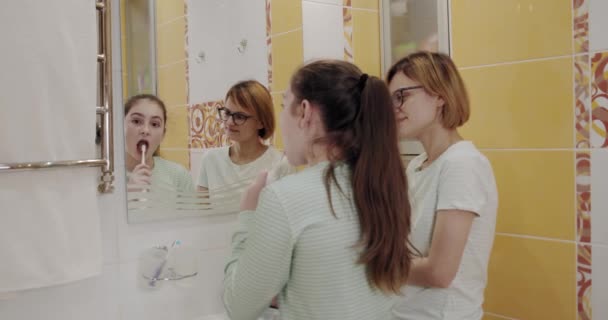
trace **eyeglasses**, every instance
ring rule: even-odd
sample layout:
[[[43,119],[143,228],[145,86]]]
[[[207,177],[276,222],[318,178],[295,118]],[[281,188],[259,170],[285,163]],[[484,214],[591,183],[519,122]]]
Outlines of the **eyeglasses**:
[[[401,109],[405,101],[407,96],[405,94],[407,91],[415,89],[423,88],[422,84],[417,86],[414,86],[401,88],[396,90],[392,95],[391,97],[393,105],[393,107],[397,109]]]
[[[236,125],[242,125],[249,119],[254,117],[240,112],[232,112],[226,108],[222,107],[218,107],[218,114],[220,119],[225,122],[229,120],[231,116],[233,121]]]

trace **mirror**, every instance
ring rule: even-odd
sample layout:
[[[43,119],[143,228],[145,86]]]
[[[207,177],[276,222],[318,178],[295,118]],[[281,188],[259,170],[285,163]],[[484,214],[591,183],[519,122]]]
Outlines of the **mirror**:
[[[269,11],[264,0],[198,1],[175,1],[121,0],[123,81],[125,144],[129,223],[162,219],[223,214],[237,211],[242,192],[262,169],[270,170],[269,179],[276,179],[295,171],[284,158],[272,134],[277,122],[270,93],[267,89],[269,81],[269,48],[267,42],[267,20]],[[225,98],[232,86],[243,80],[248,81],[231,90],[230,98]]]
[[[382,21],[383,55],[385,70],[402,57],[419,50],[436,51],[450,54],[448,13],[449,5],[449,0],[382,0]],[[422,145],[415,141],[402,141],[400,146],[407,157],[413,157],[423,152]]]
[[[129,107],[124,124],[127,168],[129,221],[134,222],[195,216],[215,215],[238,211],[241,193],[260,169],[270,169],[276,179],[296,171],[282,158],[280,133],[268,127],[267,115],[280,109],[281,96],[291,74],[302,62],[317,58],[344,59],[355,63],[366,73],[380,77],[395,59],[413,50],[422,48],[421,44],[429,43],[444,51],[449,49],[447,26],[447,0],[379,0],[375,1],[297,0],[224,0],[186,1],[123,0],[121,6],[123,93],[125,102],[134,95],[148,93],[157,95],[165,105],[166,115],[158,102],[151,98]],[[244,97],[225,99],[231,87],[242,80],[253,80],[246,92],[256,97],[257,107],[250,106]],[[406,142],[404,150],[412,155],[420,152],[420,145]],[[146,146],[145,171],[141,172],[142,163],[141,148]],[[268,93],[263,87],[270,88],[270,103]],[[253,148],[246,141],[254,141]]]

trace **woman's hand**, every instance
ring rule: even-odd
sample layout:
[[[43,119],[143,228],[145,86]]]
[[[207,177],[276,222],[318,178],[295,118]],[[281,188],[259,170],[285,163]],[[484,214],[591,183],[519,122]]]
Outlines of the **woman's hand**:
[[[129,176],[129,179],[127,185],[128,191],[135,192],[144,190],[147,187],[151,185],[151,179],[152,173],[151,169],[148,165],[142,164],[138,164],[134,169]]]
[[[267,171],[262,171],[258,175],[254,181],[247,189],[244,193],[242,197],[240,207],[241,211],[251,210],[255,210],[257,207],[259,196],[262,190],[266,185],[268,173]]]

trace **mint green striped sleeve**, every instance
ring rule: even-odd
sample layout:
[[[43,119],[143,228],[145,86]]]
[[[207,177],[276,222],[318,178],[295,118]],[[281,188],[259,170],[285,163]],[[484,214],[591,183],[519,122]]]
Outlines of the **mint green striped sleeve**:
[[[232,254],[225,268],[224,289],[224,304],[231,320],[257,319],[269,305],[273,297],[279,293],[287,282],[290,272],[293,247],[293,238],[287,216],[276,194],[270,188],[265,188],[261,193],[258,208],[254,211],[245,211],[239,214],[239,226],[232,239]]]

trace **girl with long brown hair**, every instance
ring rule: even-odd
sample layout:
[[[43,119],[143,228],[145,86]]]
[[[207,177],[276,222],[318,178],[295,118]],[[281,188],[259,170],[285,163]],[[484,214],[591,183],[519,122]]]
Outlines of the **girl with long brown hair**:
[[[256,319],[264,310],[278,293],[281,319],[363,319],[388,319],[395,295],[406,281],[410,267],[410,249],[406,243],[410,227],[410,207],[407,197],[403,197],[403,191],[407,189],[407,181],[398,148],[396,121],[387,87],[381,79],[363,73],[353,64],[342,61],[317,61],[305,65],[295,72],[284,95],[280,120],[286,156],[292,165],[308,167],[302,171],[266,186],[266,174],[262,173],[244,195],[241,205],[240,228],[233,237],[233,253],[225,269],[224,300],[230,319]]]

